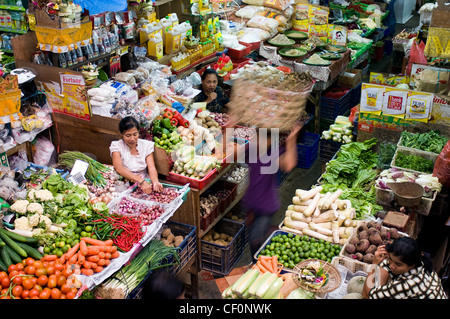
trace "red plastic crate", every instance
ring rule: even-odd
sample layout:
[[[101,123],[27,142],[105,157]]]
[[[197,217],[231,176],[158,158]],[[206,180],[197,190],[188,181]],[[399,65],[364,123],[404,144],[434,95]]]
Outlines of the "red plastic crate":
[[[249,63],[253,59],[249,58],[232,58],[231,60],[233,64],[233,70],[236,69],[238,69],[244,66]]]
[[[165,178],[169,181],[183,185],[187,183],[189,183],[191,188],[194,188],[200,190],[202,189],[212,181],[215,177],[217,172],[217,171],[216,167],[212,170],[205,176],[200,180],[187,177],[173,172],[169,172],[169,175]]]
[[[201,220],[200,226],[201,230],[206,230],[208,227],[219,215],[220,214],[221,202],[206,216],[202,217],[201,218],[200,222]]]
[[[258,42],[248,43],[240,41],[239,42],[240,44],[245,45],[250,45],[251,47],[251,51],[256,50],[258,50],[260,48],[261,42],[262,41]]]
[[[251,51],[251,46],[250,44],[246,44],[240,43],[245,46],[245,48],[241,50],[237,50],[230,48],[228,48],[228,52],[227,55],[231,58],[242,58],[249,54]]]

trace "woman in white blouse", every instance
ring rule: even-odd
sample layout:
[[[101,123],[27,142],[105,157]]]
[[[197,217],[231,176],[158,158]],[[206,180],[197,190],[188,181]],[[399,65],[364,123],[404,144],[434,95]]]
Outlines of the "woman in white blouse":
[[[139,123],[132,117],[124,117],[119,124],[119,131],[121,139],[117,141],[113,141],[110,146],[110,151],[114,168],[118,173],[125,178],[138,183],[145,193],[151,193],[152,187],[145,179],[150,179],[154,191],[161,191],[163,187],[158,178],[158,174],[155,165],[153,156],[154,146],[154,142],[139,138]]]

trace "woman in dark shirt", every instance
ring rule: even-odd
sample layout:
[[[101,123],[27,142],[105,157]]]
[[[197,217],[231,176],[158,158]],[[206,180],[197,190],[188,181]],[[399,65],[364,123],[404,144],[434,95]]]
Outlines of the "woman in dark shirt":
[[[203,72],[201,77],[202,81],[201,85],[198,89],[202,91],[194,98],[194,102],[206,102],[207,106],[206,107],[208,111],[219,113],[223,113],[227,103],[229,102],[229,98],[225,94],[222,88],[218,87],[219,78],[217,73],[214,69],[208,68]]]

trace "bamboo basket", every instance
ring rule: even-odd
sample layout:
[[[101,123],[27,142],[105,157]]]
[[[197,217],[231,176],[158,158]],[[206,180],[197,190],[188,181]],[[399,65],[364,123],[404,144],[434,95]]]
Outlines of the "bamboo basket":
[[[306,259],[295,266],[293,273],[294,273],[293,278],[294,282],[301,288],[309,291],[315,293],[324,293],[332,291],[339,287],[342,279],[339,270],[331,264],[318,259]],[[315,289],[303,283],[304,282],[300,279],[300,275],[302,268],[307,266],[310,262],[314,262],[317,261],[321,263],[324,270],[327,275],[328,275],[327,280],[324,285],[317,289]]]
[[[307,100],[310,93],[307,91],[296,92],[290,91],[285,91],[277,85],[262,85],[248,80],[236,79],[231,94],[230,103],[227,105],[230,110],[230,115],[239,119],[239,123],[246,126],[254,126],[260,128],[276,128],[287,131],[291,129],[297,120],[302,114],[305,109]]]

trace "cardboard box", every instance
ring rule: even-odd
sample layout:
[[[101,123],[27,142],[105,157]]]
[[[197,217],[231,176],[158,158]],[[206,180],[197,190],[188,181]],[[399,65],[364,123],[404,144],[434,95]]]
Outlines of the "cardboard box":
[[[445,11],[450,12],[450,1],[448,0],[437,0],[438,6],[436,10],[443,11]]]
[[[158,173],[166,176],[170,174],[169,173],[171,166],[170,160],[170,156],[165,149],[158,147],[154,146],[154,160],[156,169]]]
[[[338,77],[338,85],[341,85],[346,87],[355,88],[360,84],[362,83],[362,70],[358,69],[352,69],[350,70],[345,72]]]
[[[448,11],[443,11],[436,9],[432,12],[431,18],[430,27],[434,27],[449,28],[450,26],[450,12]]]

